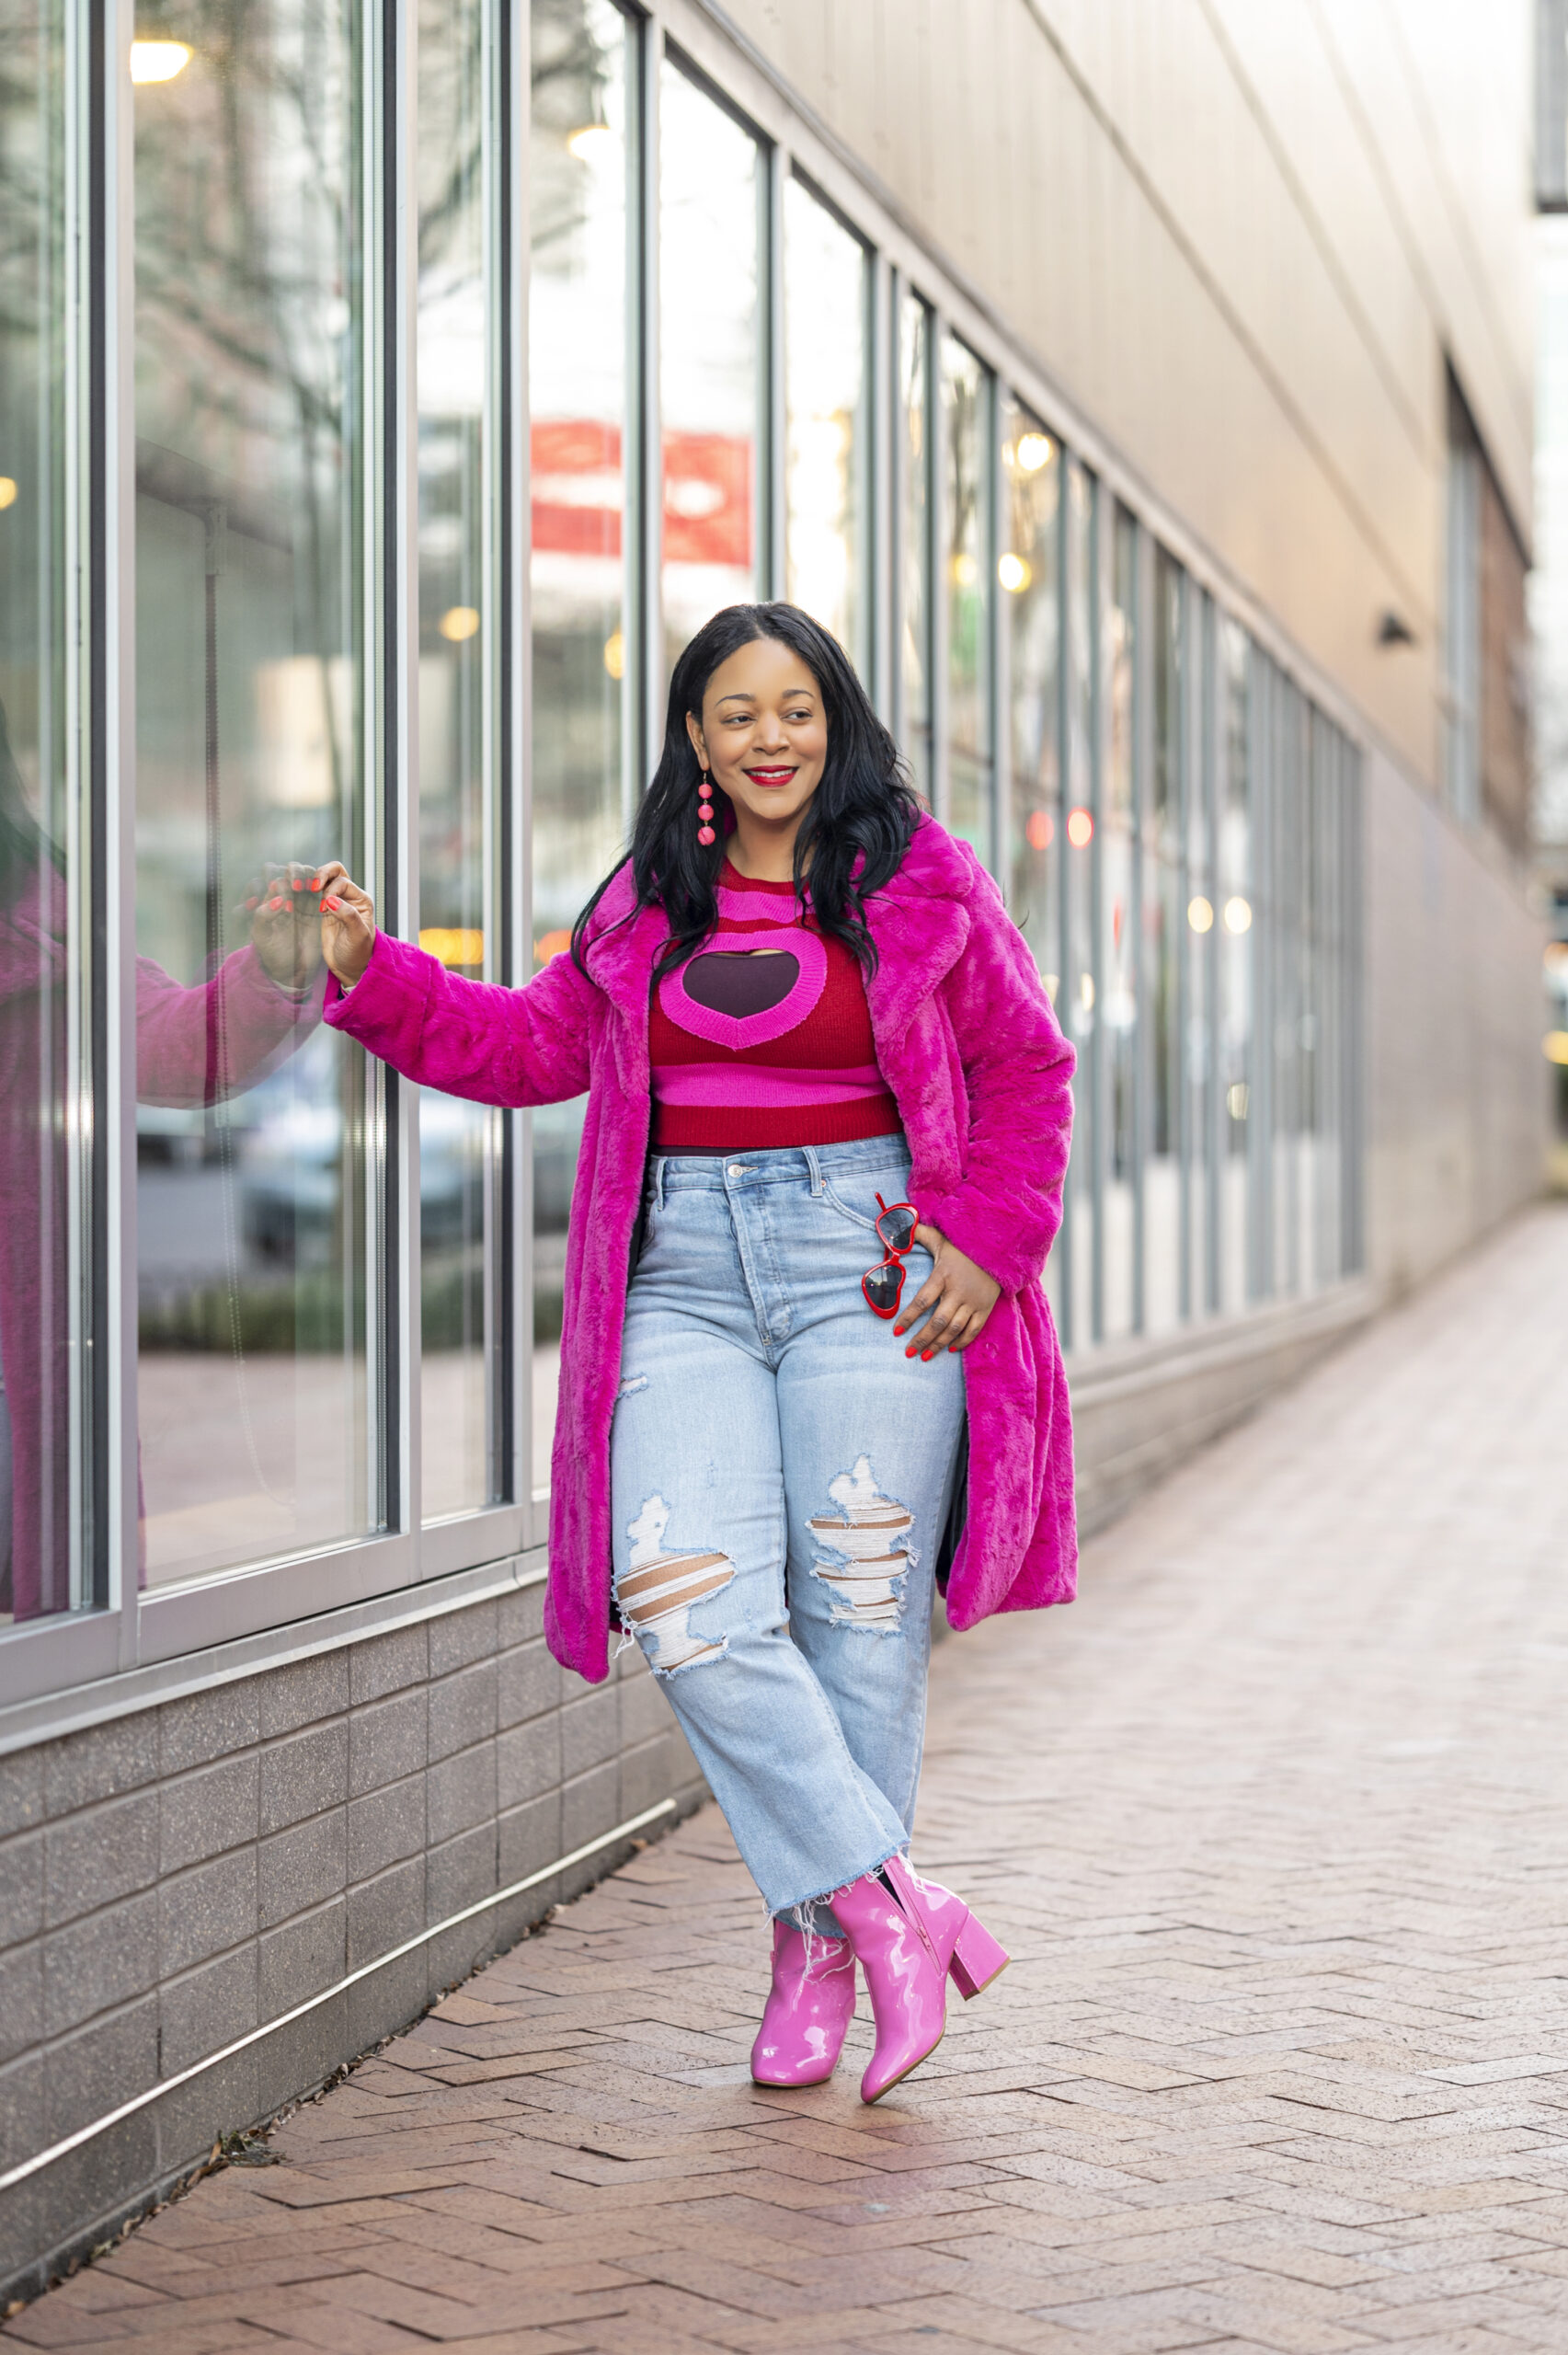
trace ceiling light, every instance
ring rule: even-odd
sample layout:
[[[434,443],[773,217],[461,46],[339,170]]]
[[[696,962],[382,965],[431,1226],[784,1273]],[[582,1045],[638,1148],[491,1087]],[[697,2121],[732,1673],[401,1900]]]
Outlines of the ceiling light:
[[[138,40],[132,42],[130,50],[130,71],[132,83],[152,84],[167,82],[175,78],[189,63],[193,52],[189,45],[177,40]]]
[[[1068,815],[1067,831],[1069,841],[1074,847],[1081,848],[1087,846],[1093,837],[1093,817],[1087,809],[1080,807],[1072,810]]]
[[[1202,895],[1196,895],[1190,900],[1187,913],[1190,927],[1198,934],[1206,934],[1211,929],[1214,920],[1213,907],[1207,898]]]
[[[1019,467],[1025,472],[1032,473],[1039,470],[1047,464],[1052,455],[1052,443],[1048,437],[1041,432],[1030,431],[1021,436],[1017,444],[1016,455]]]
[[[17,500],[18,485],[13,477],[0,476],[0,510],[6,509]]]
[[[619,142],[615,132],[607,123],[598,122],[580,126],[567,134],[566,144],[570,155],[585,165],[594,166],[608,162],[618,151]]]
[[[1001,586],[1011,593],[1020,593],[1029,586],[1032,577],[1032,572],[1027,561],[1010,550],[1001,556],[998,564],[998,577]]]
[[[1227,900],[1223,913],[1223,920],[1227,930],[1235,935],[1244,934],[1252,924],[1252,910],[1246,899],[1240,896],[1232,896]]]
[[[438,624],[439,632],[451,642],[461,643],[472,638],[480,628],[480,615],[477,610],[470,606],[456,605],[442,615]]]

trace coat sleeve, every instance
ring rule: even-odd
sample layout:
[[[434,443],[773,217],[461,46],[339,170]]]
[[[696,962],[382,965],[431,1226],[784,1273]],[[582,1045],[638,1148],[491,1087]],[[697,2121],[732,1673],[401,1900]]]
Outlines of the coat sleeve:
[[[967,947],[942,986],[968,1094],[969,1131],[963,1172],[957,1185],[943,1199],[920,1201],[923,1218],[1013,1294],[1038,1277],[1060,1223],[1072,1117],[1070,1085],[1076,1055],[1059,1028],[1027,943],[1008,916],[995,884],[975,860]]]
[[[378,932],[368,970],[347,994],[329,980],[325,1019],[410,1079],[456,1097],[495,1106],[518,1107],[563,1101],[587,1091],[589,1084],[589,1044],[597,990],[566,954],[559,956],[521,989],[485,983],[452,975],[432,955]]]
[[[223,1103],[258,1082],[301,1047],[321,1019],[322,988],[317,984],[297,997],[272,982],[252,946],[231,953],[210,981],[185,988],[151,959],[138,958],[135,970],[137,1100],[150,1105],[191,1109]]]

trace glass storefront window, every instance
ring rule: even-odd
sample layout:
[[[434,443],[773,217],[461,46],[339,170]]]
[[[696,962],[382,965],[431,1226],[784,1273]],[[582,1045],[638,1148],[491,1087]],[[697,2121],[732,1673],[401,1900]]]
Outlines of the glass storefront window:
[[[1185,1141],[1187,1167],[1189,1314],[1205,1315],[1217,1306],[1217,1220],[1214,1070],[1216,886],[1213,874],[1211,793],[1214,775],[1214,606],[1206,592],[1195,590],[1188,598],[1186,651],[1194,676],[1186,717],[1189,771],[1185,816]]]
[[[928,304],[907,288],[901,292],[898,307],[898,379],[901,439],[898,453],[898,611],[896,637],[900,741],[916,788],[930,803],[933,794],[932,681],[933,452],[931,381],[934,326]]]
[[[1028,943],[1053,1004],[1061,1005],[1060,796],[1060,510],[1062,459],[1059,443],[1027,408],[1009,398],[1001,419],[1004,546],[997,566],[1007,648],[1009,752],[1011,761],[1009,909]],[[1054,1313],[1061,1318],[1060,1263],[1054,1252],[1046,1271]]]
[[[864,678],[868,676],[866,332],[868,310],[868,262],[864,247],[794,177],[784,191],[784,265],[786,430],[786,594],[825,625],[843,646]]]
[[[84,1269],[76,1219],[83,1169],[74,1128],[85,959],[66,689],[65,121],[63,10],[52,0],[21,1],[5,12],[5,73],[0,77],[0,1626],[29,1621],[90,1601],[72,1519],[83,1482],[73,1476],[72,1386]]]
[[[1111,580],[1104,619],[1106,640],[1102,658],[1107,708],[1107,765],[1100,821],[1102,1131],[1101,1199],[1104,1336],[1121,1339],[1136,1330],[1140,1319],[1138,1214],[1139,911],[1136,809],[1136,675],[1139,538],[1136,518],[1118,505],[1112,524]]]
[[[992,557],[991,494],[991,378],[976,356],[955,337],[943,336],[940,381],[942,418],[943,529],[947,604],[947,644],[945,649],[948,822],[956,833],[970,842],[987,866],[995,868],[992,684],[990,648]]]
[[[1172,1329],[1184,1315],[1181,1019],[1182,932],[1185,918],[1181,897],[1183,767],[1185,580],[1180,567],[1161,548],[1154,557],[1151,731],[1149,804],[1143,829],[1142,913],[1145,957],[1149,1107],[1143,1169],[1145,1323],[1151,1334]]]
[[[532,28],[530,384],[532,476],[532,953],[534,971],[567,950],[572,920],[622,850],[635,805],[636,752],[625,718],[631,687],[625,546],[628,403],[626,340],[628,22],[609,0],[533,0]],[[555,1416],[567,1216],[586,1098],[532,1113],[533,1269],[532,1479],[536,1490],[546,1485]]]
[[[1230,1314],[1244,1308],[1252,1289],[1252,1186],[1248,1143],[1253,1134],[1253,1026],[1254,934],[1248,694],[1250,645],[1241,626],[1227,620],[1220,626],[1221,772],[1217,783],[1216,920],[1220,1160],[1219,1179],[1219,1306]]]
[[[451,969],[480,979],[496,977],[493,741],[488,706],[491,673],[486,391],[489,350],[486,325],[486,0],[421,0],[418,54],[419,271],[417,336],[419,594],[418,722],[419,939]],[[477,1509],[499,1499],[507,1467],[494,1413],[492,1380],[502,1321],[498,1218],[501,1116],[494,1109],[427,1090],[419,1099],[422,1511],[429,1521]]]
[[[1098,1258],[1097,1118],[1099,1096],[1098,1047],[1100,1028],[1096,884],[1100,856],[1095,658],[1098,587],[1096,479],[1080,464],[1070,460],[1066,474],[1066,759],[1061,859],[1064,891],[1064,988],[1058,1005],[1077,1055],[1073,1144],[1068,1180],[1068,1228],[1072,1280],[1065,1323],[1072,1344],[1080,1347],[1098,1338],[1101,1310]]]
[[[696,629],[717,609],[757,596],[758,444],[764,408],[760,257],[763,180],[757,140],[674,64],[666,63],[661,78],[659,267],[662,466],[662,573],[666,673]]]
[[[137,761],[139,1406],[145,1575],[155,1584],[354,1536],[380,1524],[367,1396],[366,1067],[359,1051],[321,1025],[322,978],[309,878],[334,853],[363,874],[361,451],[359,20],[352,0],[253,0],[242,10],[170,0],[159,32],[189,52],[172,77],[135,86]]]

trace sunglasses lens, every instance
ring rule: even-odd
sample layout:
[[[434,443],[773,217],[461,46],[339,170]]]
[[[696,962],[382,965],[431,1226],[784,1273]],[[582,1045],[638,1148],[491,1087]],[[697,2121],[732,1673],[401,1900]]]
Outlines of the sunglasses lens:
[[[907,1250],[913,1240],[917,1221],[915,1212],[909,1205],[896,1205],[881,1213],[876,1222],[876,1230],[887,1248],[896,1251]]]
[[[863,1290],[867,1300],[874,1309],[887,1313],[897,1307],[902,1286],[903,1271],[900,1267],[886,1265],[867,1272],[863,1279]]]

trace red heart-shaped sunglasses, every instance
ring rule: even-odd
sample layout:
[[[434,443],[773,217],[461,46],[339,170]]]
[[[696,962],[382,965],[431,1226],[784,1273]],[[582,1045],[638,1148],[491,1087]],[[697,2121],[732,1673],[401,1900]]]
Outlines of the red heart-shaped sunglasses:
[[[875,1225],[887,1255],[881,1265],[863,1274],[862,1290],[868,1305],[880,1318],[892,1319],[898,1312],[905,1274],[903,1259],[912,1246],[920,1217],[915,1206],[906,1201],[887,1207],[879,1193],[876,1195],[880,1210]]]

